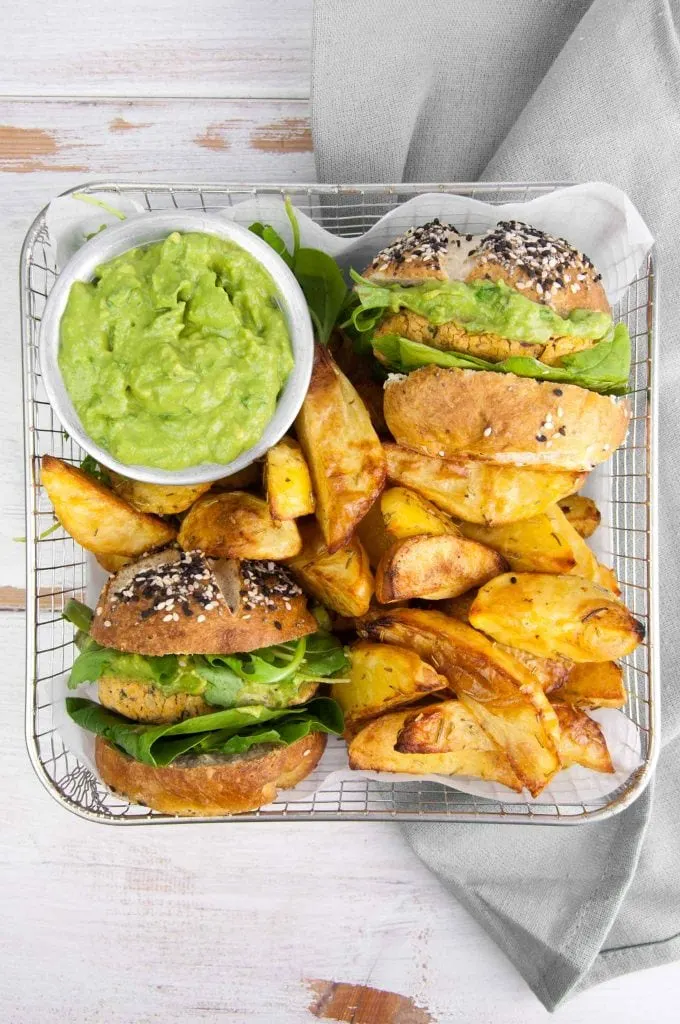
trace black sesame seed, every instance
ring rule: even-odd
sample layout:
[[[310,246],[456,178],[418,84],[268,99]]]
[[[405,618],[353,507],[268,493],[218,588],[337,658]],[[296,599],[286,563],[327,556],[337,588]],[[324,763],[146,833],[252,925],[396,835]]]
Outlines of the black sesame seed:
[[[542,443],[547,441],[547,437],[544,435],[540,434],[535,436],[537,441]]]
[[[511,584],[515,584],[517,583],[517,579],[515,576],[511,576],[510,578],[510,582]]]
[[[554,390],[553,388],[553,394],[559,397],[563,395],[563,390],[559,388],[555,388]]]

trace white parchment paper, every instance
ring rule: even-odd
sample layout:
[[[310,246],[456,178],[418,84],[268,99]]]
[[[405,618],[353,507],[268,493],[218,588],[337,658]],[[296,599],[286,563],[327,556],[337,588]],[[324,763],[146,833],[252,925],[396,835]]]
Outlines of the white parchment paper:
[[[603,282],[613,305],[619,302],[639,273],[654,240],[638,211],[623,192],[605,183],[590,183],[558,190],[526,203],[493,205],[463,196],[430,193],[413,198],[390,211],[363,235],[352,239],[339,238],[298,211],[302,245],[320,248],[334,256],[343,267],[362,270],[378,251],[406,229],[436,218],[452,222],[463,233],[481,233],[501,220],[518,219],[567,239],[590,257],[603,275]],[[589,713],[602,727],[615,769],[614,774],[601,774],[576,766],[560,772],[538,798],[512,792],[502,785],[466,777],[414,776],[349,770],[344,743],[331,739],[315,775],[279,796],[279,800],[302,801],[326,787],[337,787],[342,780],[365,778],[385,782],[431,781],[476,796],[509,803],[570,804],[591,802],[616,790],[642,762],[640,736],[637,726],[621,711],[602,709]],[[91,234],[121,221],[115,210],[128,217],[145,215],[142,206],[119,194],[101,192],[86,203],[72,195],[55,198],[48,208],[47,223],[51,241],[55,246],[59,270]],[[271,224],[291,244],[291,231],[282,200],[274,196],[255,196],[215,214],[247,227],[256,220]],[[591,473],[584,491],[596,500],[603,515],[602,524],[589,543],[604,563],[611,546],[611,472],[606,463]],[[65,714],[63,698],[68,695],[66,676],[55,682],[55,724],[69,748],[94,770],[94,737],[77,727]],[[94,605],[105,576],[91,556],[88,568],[88,604]],[[96,687],[80,687],[78,694],[96,699]]]

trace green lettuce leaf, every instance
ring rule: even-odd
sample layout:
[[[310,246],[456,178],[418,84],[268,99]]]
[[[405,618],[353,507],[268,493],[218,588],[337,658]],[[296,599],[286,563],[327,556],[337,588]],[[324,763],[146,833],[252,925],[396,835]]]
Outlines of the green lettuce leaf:
[[[598,311],[576,309],[563,318],[548,306],[533,301],[501,281],[428,281],[414,286],[378,285],[351,271],[360,305],[352,312],[351,319],[356,331],[371,331],[385,312],[406,309],[423,316],[434,326],[453,321],[469,333],[492,333],[511,340],[545,344],[551,337],[603,338],[612,327],[612,316]]]
[[[258,742],[271,742],[261,737],[274,731],[280,736],[278,742],[287,744],[310,732],[341,733],[344,725],[342,712],[336,702],[329,698],[316,698],[305,705],[281,710],[257,706],[227,709],[167,725],[146,725],[133,722],[91,701],[80,698],[66,698],[67,713],[78,725],[110,741],[137,761],[154,766],[166,766],[184,753],[240,753],[237,737],[241,737],[244,750]],[[259,739],[247,739],[259,731]]]
[[[426,365],[507,373],[553,382],[574,384],[603,394],[621,395],[627,392],[631,353],[628,330],[624,324],[617,324],[604,338],[589,349],[562,357],[561,366],[549,366],[531,357],[515,356],[495,363],[464,353],[440,351],[429,346],[395,335],[383,335],[372,338],[373,348],[393,370],[406,373]]]

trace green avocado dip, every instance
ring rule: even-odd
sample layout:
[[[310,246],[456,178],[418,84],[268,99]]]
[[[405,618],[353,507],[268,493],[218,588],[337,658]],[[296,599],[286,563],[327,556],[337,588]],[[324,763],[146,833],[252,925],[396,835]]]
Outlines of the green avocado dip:
[[[404,308],[423,316],[432,324],[440,325],[453,320],[469,334],[490,333],[507,339],[536,343],[547,343],[551,338],[569,336],[588,339],[601,339],[611,327],[612,317],[605,313],[582,309],[574,310],[564,319],[547,306],[536,303],[502,282],[482,280],[467,283],[462,281],[429,281],[419,285],[403,287],[398,285],[380,286],[353,274],[359,306],[354,315],[354,326],[361,331],[374,326],[381,315]]]
[[[211,235],[175,232],[163,241],[126,252],[98,268],[92,282],[73,284],[60,325],[59,366],[66,386],[87,435],[123,463],[174,470],[209,462],[227,463],[259,441],[276,408],[277,399],[294,364],[290,338],[273,279],[254,257],[236,244]]]

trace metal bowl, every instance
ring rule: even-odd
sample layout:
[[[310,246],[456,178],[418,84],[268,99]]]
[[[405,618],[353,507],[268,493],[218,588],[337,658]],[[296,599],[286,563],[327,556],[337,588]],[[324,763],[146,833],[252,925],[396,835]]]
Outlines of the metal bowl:
[[[140,481],[162,485],[187,485],[211,481],[238,472],[256,460],[281,439],[293,422],[303,402],[311,376],[314,342],[311,320],[303,293],[291,271],[277,253],[250,231],[219,216],[206,213],[170,211],[141,214],[120,225],[107,229],[84,244],[62,270],[50,294],[41,323],[39,350],[41,373],[50,403],[65,430],[87,452],[103,465],[123,475]],[[167,470],[120,462],[111,453],[94,442],[84,430],[64,383],[58,363],[61,320],[73,282],[91,280],[98,266],[131,249],[162,240],[174,231],[210,234],[236,243],[252,255],[270,274],[277,288],[281,306],[287,322],[294,358],[294,366],[279,397],[274,415],[257,443],[227,464],[205,463],[179,470]]]

